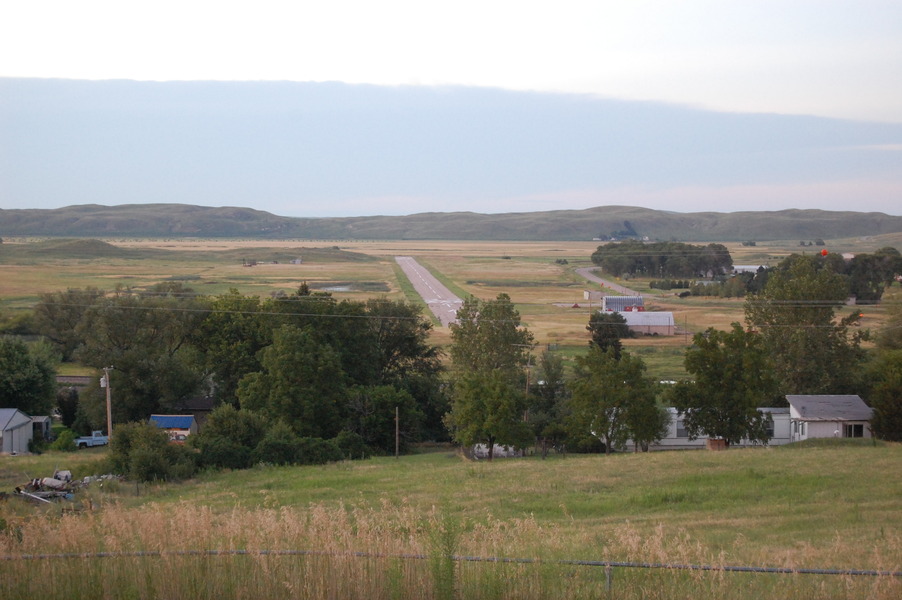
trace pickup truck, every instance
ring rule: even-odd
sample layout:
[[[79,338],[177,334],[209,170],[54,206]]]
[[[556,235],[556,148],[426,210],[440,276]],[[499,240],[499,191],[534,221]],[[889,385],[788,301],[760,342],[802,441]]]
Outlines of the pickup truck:
[[[106,445],[109,443],[109,437],[102,434],[102,431],[93,431],[91,436],[84,436],[76,438],[75,441],[76,447],[83,448]]]

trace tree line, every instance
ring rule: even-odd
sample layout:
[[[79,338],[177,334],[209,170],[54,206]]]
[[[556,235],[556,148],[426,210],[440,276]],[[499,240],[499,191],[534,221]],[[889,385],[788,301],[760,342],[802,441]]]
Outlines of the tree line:
[[[94,289],[71,289],[44,295],[33,310],[36,327],[63,358],[99,368],[112,365],[113,422],[145,421],[151,413],[171,413],[194,396],[212,395],[219,403],[254,411],[265,418],[284,423],[299,436],[329,439],[346,430],[360,435],[376,452],[394,451],[394,407],[398,406],[402,447],[426,437],[430,439],[443,435],[441,420],[446,404],[442,390],[440,349],[427,341],[432,325],[417,305],[379,298],[361,302],[335,299],[326,293],[312,293],[304,284],[292,295],[267,299],[239,294],[236,290],[214,297],[201,296],[180,284],[164,283],[143,292],[120,288],[108,293]],[[85,391],[69,424],[82,431],[105,425],[105,403],[99,389]]]
[[[200,296],[179,284],[165,283],[145,291],[68,290],[45,295],[35,308],[35,321],[48,342],[27,347],[13,338],[0,339],[0,361],[26,375],[25,379],[5,378],[0,401],[42,402],[40,379],[53,371],[51,342],[61,356],[98,367],[111,365],[115,423],[144,422],[151,413],[172,411],[190,395],[212,391],[221,404],[192,444],[196,454],[146,450],[160,441],[151,433],[128,429],[113,445],[135,473],[186,472],[189,466],[245,467],[260,461],[290,465],[394,451],[396,410],[402,447],[418,440],[451,438],[462,445],[485,444],[491,458],[495,445],[609,452],[624,449],[628,439],[643,449],[665,435],[669,417],[664,406],[676,406],[690,435],[716,437],[733,444],[744,438],[766,442],[766,418],[757,407],[782,405],[786,394],[860,394],[875,409],[873,432],[888,440],[902,437],[902,308],[889,308],[889,324],[875,336],[875,350],[865,350],[868,332],[859,327],[860,314],[845,307],[851,279],[835,270],[838,262],[827,257],[793,255],[771,270],[762,290],[745,298],[744,321],[723,332],[712,328],[696,334],[683,359],[688,377],[667,387],[649,377],[644,361],[626,351],[620,341],[630,335],[622,316],[615,313],[594,313],[588,321],[589,348],[568,365],[553,351],[534,356],[536,343],[509,296],[502,294],[492,300],[466,299],[452,327],[447,369],[440,349],[427,341],[432,325],[415,305],[383,299],[343,302],[300,286],[295,294],[266,299],[231,292],[215,297]],[[97,427],[105,422],[103,397],[97,387],[74,403],[61,395],[60,408],[75,427]],[[15,396],[28,386],[37,391],[35,397]]]
[[[612,242],[598,247],[591,257],[592,262],[606,272],[618,277],[625,276],[658,278],[711,277],[732,271],[733,262],[729,252],[725,245],[713,243],[702,246],[676,242],[655,242],[649,243],[636,240],[628,240],[620,242]]]
[[[862,345],[871,335],[859,327],[861,315],[844,307],[851,288],[851,279],[836,267],[846,264],[826,257],[792,255],[771,270],[761,290],[746,297],[744,325],[735,322],[727,332],[710,328],[695,335],[683,358],[688,377],[665,387],[648,378],[643,360],[626,352],[620,340],[630,335],[624,318],[616,313],[593,313],[587,326],[591,336],[588,353],[575,358],[572,374],[566,378],[560,357],[543,352],[530,384],[526,349],[533,347],[532,335],[520,325],[519,315],[504,294],[491,302],[470,301],[459,314],[460,324],[452,327],[452,405],[446,421],[455,440],[463,444],[485,443],[491,449],[497,444],[521,447],[536,440],[576,449],[600,442],[605,451],[622,448],[631,439],[637,448],[646,447],[666,435],[669,418],[664,406],[675,406],[691,438],[714,437],[733,445],[744,439],[767,444],[770,418],[757,408],[786,406],[786,394],[860,394],[875,411],[871,425],[875,436],[890,440],[902,440],[902,307],[891,307],[888,326],[876,335],[876,349],[868,352]],[[520,390],[526,375],[526,392]]]

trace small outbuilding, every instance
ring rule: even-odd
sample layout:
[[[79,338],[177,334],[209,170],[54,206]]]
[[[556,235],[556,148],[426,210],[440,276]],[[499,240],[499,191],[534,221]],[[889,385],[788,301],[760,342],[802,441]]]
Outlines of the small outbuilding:
[[[21,410],[14,408],[0,408],[0,454],[27,454],[29,450],[29,444],[33,438],[33,429],[32,418]]]
[[[52,420],[50,416],[32,416],[31,418],[33,426],[33,439],[42,439],[49,442],[52,438]]]
[[[198,428],[196,419],[191,415],[151,415],[149,421],[150,423],[155,425],[159,428],[167,431],[172,442],[184,442],[189,435],[193,435],[197,433]]]
[[[675,326],[673,312],[657,311],[623,311],[618,313],[625,318],[628,328],[636,334],[647,335],[659,335],[672,336],[675,332]]]
[[[786,398],[790,406],[791,441],[800,441],[813,438],[871,438],[870,422],[874,411],[857,395],[787,395]]]

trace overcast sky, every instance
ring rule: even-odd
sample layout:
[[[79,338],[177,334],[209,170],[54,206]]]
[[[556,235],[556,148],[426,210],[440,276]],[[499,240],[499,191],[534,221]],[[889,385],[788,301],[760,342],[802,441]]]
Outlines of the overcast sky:
[[[249,2],[167,1],[49,1],[0,3],[0,78],[126,79],[144,81],[330,81],[384,85],[467,86],[592,95],[604,99],[643,100],[720,111],[803,115],[902,124],[902,3],[897,0],[761,0],[736,2],[709,0],[602,0],[542,2],[471,1],[441,2],[415,1]],[[712,208],[712,202],[765,196],[782,207],[810,207],[822,199],[824,208],[837,208],[858,197],[859,209],[901,213],[901,181],[884,172],[794,181],[714,181],[702,177],[672,185],[581,185],[537,188],[532,194],[561,209],[616,203],[682,210]],[[9,208],[47,202],[8,187],[0,190],[0,207]],[[481,197],[476,204],[437,205],[437,210],[465,209],[492,212]],[[902,139],[881,146],[899,163]],[[342,213],[371,214],[373,206],[342,205]],[[416,212],[399,201],[388,214]],[[278,206],[259,205],[249,198],[245,204],[285,214]],[[515,197],[521,207],[530,194],[518,189]],[[392,196],[392,191],[373,190],[373,196]],[[436,199],[455,195],[435,189]]]

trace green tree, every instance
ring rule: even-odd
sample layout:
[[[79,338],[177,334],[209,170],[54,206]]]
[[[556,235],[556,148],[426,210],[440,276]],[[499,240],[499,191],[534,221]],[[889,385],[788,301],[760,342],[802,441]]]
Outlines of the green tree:
[[[757,331],[771,355],[776,375],[781,387],[781,394],[829,394],[854,393],[858,384],[857,374],[864,355],[860,344],[867,334],[851,328],[859,323],[858,311],[843,317],[838,314],[848,296],[848,287],[846,278],[824,267],[820,258],[794,255],[783,261],[770,275],[765,289],[761,293],[747,297],[745,305],[745,318],[750,328]]]
[[[886,309],[886,319],[881,329],[876,336],[876,344],[878,349],[882,351],[897,350],[902,350],[902,301],[897,294],[893,301],[885,303]]]
[[[261,370],[258,353],[272,341],[272,328],[271,317],[262,313],[260,297],[254,296],[245,296],[232,288],[228,293],[216,297],[206,302],[207,312],[202,322],[191,332],[190,343],[198,349],[203,361],[203,369],[211,375],[215,388],[217,401],[236,404],[238,383],[245,375]]]
[[[411,442],[419,439],[419,430],[423,415],[413,397],[405,391],[387,385],[373,387],[355,386],[349,390],[345,426],[348,431],[358,434],[366,445],[382,454],[393,454],[395,449],[395,417],[397,408],[400,452],[406,452]]]
[[[466,300],[457,312],[457,322],[450,325],[452,342],[450,354],[455,369],[464,372],[489,372],[497,370],[515,378],[522,374],[522,369],[526,365],[530,351],[534,345],[533,334],[521,326],[520,316],[507,294],[502,293],[494,300],[482,301],[472,296]]]
[[[115,430],[115,435],[111,438],[108,459],[112,472],[126,476],[134,481],[144,481],[178,479],[192,476],[196,468],[195,458],[192,452],[180,445],[171,444],[167,433],[152,424],[134,422],[120,425]]]
[[[546,351],[540,355],[534,380],[530,385],[528,401],[529,411],[529,423],[533,430],[535,437],[542,441],[543,459],[546,455],[549,442],[556,445],[564,441],[567,436],[566,420],[569,410],[567,405],[568,391],[565,383],[563,359],[559,355]]]
[[[271,419],[284,419],[301,437],[333,438],[341,429],[347,395],[346,378],[341,368],[341,362],[337,352],[330,346],[320,343],[312,332],[287,325],[274,332],[273,344],[261,351],[262,371],[245,376],[238,385],[238,397],[241,407],[257,411]]]
[[[215,467],[239,469],[250,467],[252,458],[251,454],[268,432],[268,422],[264,417],[254,411],[244,408],[238,409],[229,404],[222,404],[210,413],[198,435],[189,437],[189,444],[200,451],[200,460],[203,465]]]
[[[743,438],[767,444],[769,439],[767,431],[768,417],[757,408],[771,403],[776,393],[774,370],[762,337],[755,333],[745,331],[737,322],[728,333],[711,328],[694,336],[693,344],[685,354],[685,367],[692,379],[679,381],[670,391],[671,404],[679,411],[691,440],[703,436],[723,439],[728,445],[739,443]]]
[[[532,439],[530,428],[523,418],[526,408],[525,394],[511,383],[509,376],[499,369],[488,371],[472,371],[464,374],[455,382],[451,410],[446,416],[446,423],[455,441],[466,446],[484,442],[489,450],[489,461],[493,459],[495,444],[524,448]]]
[[[39,332],[58,348],[64,361],[72,360],[75,350],[84,342],[79,327],[86,312],[101,300],[104,296],[104,292],[96,288],[89,287],[82,289],[69,288],[68,290],[42,294],[39,302],[35,305],[34,312],[35,325]]]
[[[627,426],[632,440],[637,450],[647,451],[650,445],[658,442],[668,434],[671,419],[668,411],[656,401],[655,395],[640,397],[637,402],[631,404],[627,413]]]
[[[411,303],[390,300],[385,298],[377,298],[366,301],[366,326],[371,331],[375,352],[376,378],[375,383],[397,385],[412,375],[424,375],[436,378],[441,369],[441,352],[438,347],[429,343],[429,337],[432,330],[432,323],[423,316],[421,307]]]
[[[571,404],[572,408],[571,423],[576,432],[583,434],[587,432],[601,440],[604,445],[606,454],[624,447],[627,439],[632,435],[631,422],[641,426],[646,405],[655,406],[654,389],[651,381],[645,374],[645,365],[640,358],[624,353],[618,358],[613,347],[603,351],[599,346],[591,346],[587,355],[577,357],[575,376],[570,385],[572,392]]]
[[[203,371],[195,366],[199,361],[187,341],[203,317],[196,300],[183,294],[155,293],[140,294],[120,289],[115,295],[101,299],[86,310],[76,329],[84,342],[75,355],[84,364],[96,367],[113,366],[111,381],[115,396],[113,407],[114,421],[144,421],[152,414],[168,409],[197,390],[202,383]]]
[[[0,407],[16,408],[31,416],[49,415],[54,403],[56,391],[56,366],[49,348],[41,343],[30,347],[19,339],[7,336],[0,336]]]
[[[881,352],[869,366],[867,370],[870,387],[868,394],[869,404],[874,410],[871,426],[876,437],[889,441],[902,442],[902,349]]]
[[[596,346],[604,352],[610,348],[614,351],[615,357],[619,359],[622,349],[621,339],[633,337],[633,332],[629,329],[626,319],[619,312],[608,312],[596,311],[591,316],[586,329],[590,332],[591,338],[589,344]]]
[[[67,428],[72,426],[76,418],[79,402],[79,395],[76,387],[71,387],[61,388],[57,391],[56,398],[56,405],[60,414],[62,424]]]

